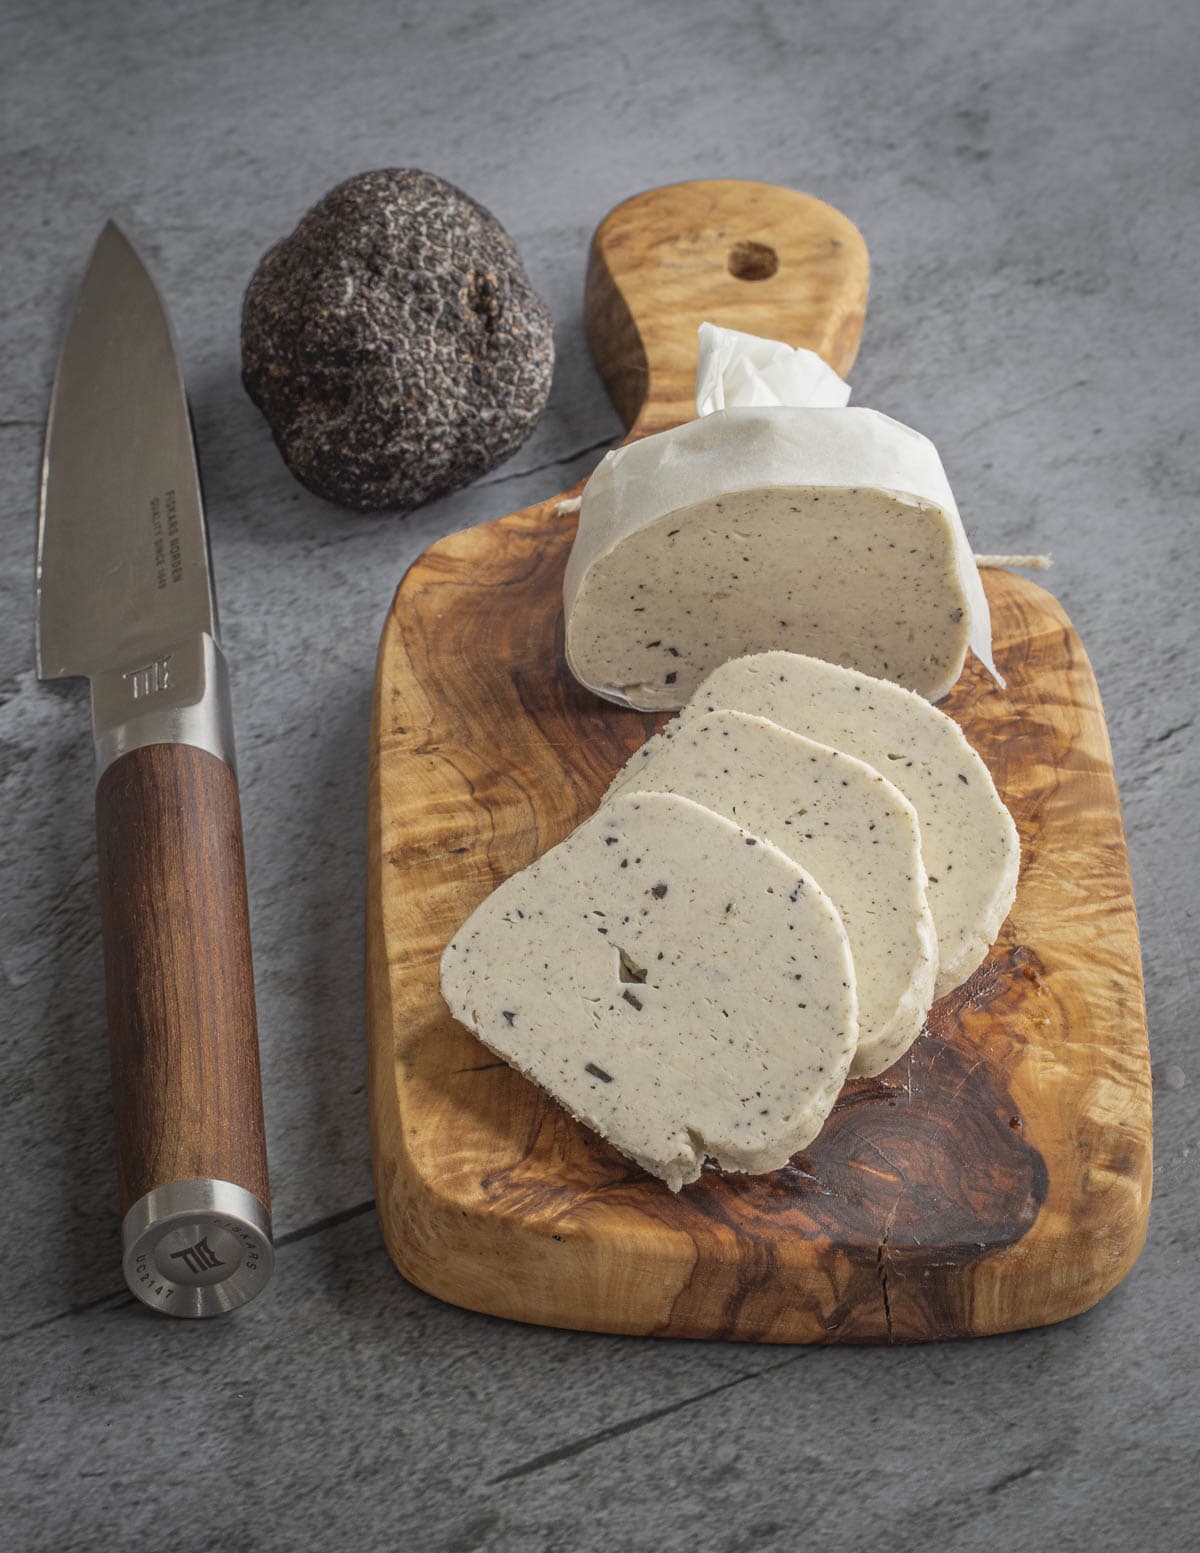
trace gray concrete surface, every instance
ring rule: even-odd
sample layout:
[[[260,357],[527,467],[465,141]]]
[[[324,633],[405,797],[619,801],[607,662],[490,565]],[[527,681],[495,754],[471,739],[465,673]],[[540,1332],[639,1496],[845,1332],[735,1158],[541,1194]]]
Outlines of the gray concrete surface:
[[[0,1542],[15,1549],[617,1550],[773,1553],[796,1549],[1179,1549],[1195,1545],[1197,1515],[1197,1073],[1193,971],[1198,846],[1196,808],[1197,203],[1196,110],[1200,14],[1193,0],[728,5],[712,0],[398,4],[391,0],[5,4],[0,9],[3,84],[0,624],[0,1163]],[[391,589],[410,559],[437,535],[555,492],[586,471],[619,426],[586,355],[579,312],[586,241],[608,207],[645,186],[705,175],[744,175],[803,187],[843,207],[865,230],[876,268],[856,394],[937,438],[979,549],[1054,552],[1052,583],[1082,632],[1103,686],[1124,795],[1144,938],[1157,1102],[1156,1200],[1147,1251],[1129,1280],[1090,1315],[1056,1329],[986,1342],[894,1351],[799,1351],[629,1341],[524,1329],[444,1307],[405,1285],[388,1263],[370,1206],[361,983],[365,757],[373,652]],[[173,309],[194,397],[239,726],[271,1154],[281,1252],[273,1289],[233,1321],[185,1326],[142,1313],[119,1288],[84,690],[34,682],[31,553],[41,429],[66,307],[93,235],[110,213],[144,246]],[[238,382],[238,300],[258,256],[341,176],[387,164],[425,166],[463,185],[506,222],[557,317],[560,366],[545,423],[506,469],[408,519],[352,517],[309,497],[288,476]]]

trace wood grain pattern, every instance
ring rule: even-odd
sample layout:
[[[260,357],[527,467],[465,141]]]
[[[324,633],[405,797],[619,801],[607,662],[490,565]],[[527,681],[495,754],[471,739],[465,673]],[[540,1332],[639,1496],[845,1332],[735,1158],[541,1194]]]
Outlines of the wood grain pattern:
[[[589,261],[585,304],[588,344],[619,414],[638,437],[694,418],[698,325],[702,320],[807,346],[845,375],[855,360],[865,315],[869,270],[866,246],[854,224],[829,205],[798,192],[744,180],[703,180],[655,189],[624,202],[607,216],[595,233]]]
[[[119,1205],[123,1215],[146,1191],[173,1181],[214,1178],[237,1183],[270,1207],[240,808],[236,778],[224,761],[195,747],[166,744],[141,748],[123,756],[104,773],[96,790],[99,872],[116,1132]]]
[[[417,561],[400,586],[380,644],[372,743],[368,924],[371,1121],[378,1208],[391,1254],[406,1277],[450,1302],[528,1321],[613,1332],[791,1342],[886,1342],[987,1334],[1060,1320],[1089,1307],[1129,1270],[1144,1240],[1150,1188],[1150,1088],[1138,941],[1120,809],[1098,691],[1081,644],[1055,600],[1031,582],[997,571],[986,576],[1005,693],[970,666],[947,704],[991,769],[1021,831],[1024,862],[1016,906],[993,953],[969,983],[937,1004],[910,1055],[880,1078],[849,1083],[820,1137],[785,1170],[758,1179],[708,1172],[676,1197],[586,1130],[452,1021],[437,989],[442,947],[480,899],[590,815],[613,774],[662,719],[602,703],[572,680],[562,658],[561,578],[574,526],[548,502],[443,540]],[[652,221],[654,262],[635,263],[619,210],[598,233],[621,230],[624,254],[593,260],[589,303],[612,316],[620,267],[677,269],[697,250],[689,236],[679,257],[662,222]],[[655,349],[681,359],[700,316],[808,342],[791,330],[706,298],[697,313],[679,276],[673,331],[656,318]],[[851,319],[867,273],[852,252],[828,310]],[[843,371],[858,338],[853,324],[822,340]],[[660,418],[626,398],[626,412],[641,428]],[[704,225],[683,220],[680,189],[665,191],[683,231]],[[697,211],[712,211],[712,185],[697,186]],[[621,403],[620,365],[603,366]],[[781,191],[777,231],[794,196]],[[674,382],[651,367],[643,382]]]

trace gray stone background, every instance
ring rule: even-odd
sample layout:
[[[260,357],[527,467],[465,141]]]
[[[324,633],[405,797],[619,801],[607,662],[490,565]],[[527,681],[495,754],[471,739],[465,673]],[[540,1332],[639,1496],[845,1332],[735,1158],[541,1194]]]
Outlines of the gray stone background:
[[[1200,11],[1194,0],[964,0],[733,5],[726,0],[529,0],[521,5],[344,0],[38,4],[4,0],[0,13],[3,82],[0,635],[0,1010],[0,1337],[0,1542],[20,1548],[573,1550],[1010,1549],[1179,1549],[1197,1545],[1197,1446],[1195,929],[1196,825],[1197,135]],[[1058,1328],[1005,1339],[910,1349],[812,1351],[609,1339],[512,1326],[437,1304],[393,1272],[370,1209],[361,976],[366,748],[373,655],[390,592],[409,561],[438,535],[552,494],[584,474],[620,427],[586,354],[580,316],[589,234],[612,204],[655,183],[737,174],[796,186],[835,202],[865,230],[875,273],[855,396],[924,428],[940,445],[978,549],[1054,552],[1053,586],[1077,624],[1100,675],[1122,785],[1140,905],[1156,1084],[1155,1202],[1148,1246],[1132,1277],[1091,1314]],[[120,1289],[84,688],[35,683],[31,621],[34,518],[42,426],[65,314],[93,236],[112,213],[147,253],[172,309],[194,398],[238,720],[279,1260],[270,1292],[230,1321],[184,1325],[143,1313]],[[420,165],[461,184],[507,224],[556,317],[559,366],[546,420],[508,467],[410,518],[352,516],[312,499],[290,479],[238,381],[239,298],[258,258],[334,181],[381,165]]]

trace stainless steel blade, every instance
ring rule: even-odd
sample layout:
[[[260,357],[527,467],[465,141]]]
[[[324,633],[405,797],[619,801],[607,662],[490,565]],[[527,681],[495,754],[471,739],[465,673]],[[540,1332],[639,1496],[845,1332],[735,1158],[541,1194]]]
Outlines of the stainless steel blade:
[[[202,633],[215,634],[215,613],[202,500],[187,402],[168,317],[149,274],[124,234],[110,221],[95,244],[60,357],[49,418],[43,473],[37,561],[37,673],[43,678],[122,671],[125,678],[154,668],[164,648]]]

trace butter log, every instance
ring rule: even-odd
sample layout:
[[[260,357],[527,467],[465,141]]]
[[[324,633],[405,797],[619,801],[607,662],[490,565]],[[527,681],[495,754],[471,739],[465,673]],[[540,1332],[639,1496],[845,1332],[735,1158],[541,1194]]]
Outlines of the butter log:
[[[566,656],[576,678],[606,699],[649,711],[681,707],[706,675],[728,659],[775,648],[803,653],[885,678],[934,700],[946,694],[962,670],[968,645],[991,670],[990,620],[979,576],[937,450],[924,436],[875,411],[857,408],[734,407],[637,442],[608,454],[586,485],[564,583]]]

